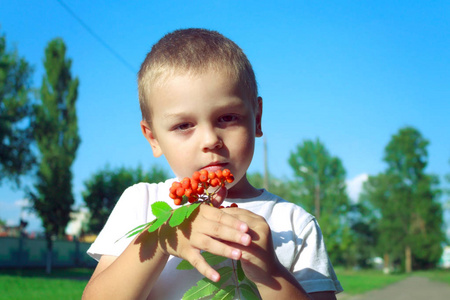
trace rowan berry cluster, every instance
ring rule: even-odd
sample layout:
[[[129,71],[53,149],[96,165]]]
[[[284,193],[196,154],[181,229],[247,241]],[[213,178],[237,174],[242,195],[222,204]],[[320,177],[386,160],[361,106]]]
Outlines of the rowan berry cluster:
[[[174,205],[181,205],[187,202],[192,203],[203,200],[206,201],[221,187],[227,183],[231,183],[234,181],[234,177],[228,169],[214,171],[216,172],[204,170],[194,172],[191,178],[185,177],[181,182],[175,181],[170,188],[169,197],[174,200]],[[209,187],[218,187],[213,193],[208,193]]]

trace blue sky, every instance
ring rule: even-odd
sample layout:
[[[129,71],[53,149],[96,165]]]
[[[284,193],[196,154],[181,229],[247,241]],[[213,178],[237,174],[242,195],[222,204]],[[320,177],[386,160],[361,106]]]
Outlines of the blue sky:
[[[162,1],[63,1],[77,17],[118,55],[113,54],[83,26],[57,0],[25,1],[0,1],[0,31],[6,35],[8,46],[13,47],[34,66],[34,86],[39,87],[42,79],[44,50],[48,42],[55,37],[62,37],[68,48],[68,56],[73,60],[72,73],[80,79],[79,96],[77,106],[82,142],[74,166],[74,192],[78,205],[82,204],[83,182],[105,165],[134,167],[140,164],[145,167],[157,164],[170,170],[164,159],[154,159],[139,127],[140,115],[137,97],[136,73],[147,52],[162,35],[178,28],[199,27],[217,30],[233,40],[243,48],[253,65],[256,73],[261,95],[264,99],[263,130],[268,143],[269,169],[275,176],[291,178],[293,174],[287,161],[291,151],[306,139],[320,139],[332,155],[338,156],[346,168],[349,184],[384,170],[383,152],[392,135],[405,126],[415,126],[430,142],[427,172],[437,174],[443,183],[445,174],[450,173],[450,47],[450,3],[446,1]],[[0,188],[0,218],[12,223],[19,219],[23,192],[14,189],[6,181]],[[250,172],[263,171],[263,141],[259,138]],[[39,227],[39,221],[28,215],[31,230]],[[357,184],[351,184],[353,194],[357,192]],[[24,178],[25,185],[31,183],[32,178]],[[130,65],[125,65],[117,56],[125,60]]]

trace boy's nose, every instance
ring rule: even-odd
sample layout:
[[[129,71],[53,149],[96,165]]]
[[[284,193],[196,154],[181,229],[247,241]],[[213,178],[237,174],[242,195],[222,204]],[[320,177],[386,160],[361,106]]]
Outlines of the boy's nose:
[[[217,149],[221,148],[223,145],[223,141],[215,131],[213,128],[206,130],[202,136],[202,143],[203,143],[202,147],[205,152],[210,150]]]

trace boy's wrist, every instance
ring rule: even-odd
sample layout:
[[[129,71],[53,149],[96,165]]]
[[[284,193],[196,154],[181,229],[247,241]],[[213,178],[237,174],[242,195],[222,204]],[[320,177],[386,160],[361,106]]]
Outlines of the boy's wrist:
[[[273,296],[281,296],[279,292],[283,291],[283,296],[292,296],[296,299],[311,299],[301,286],[289,271],[277,260],[271,272],[266,273],[268,276],[264,279],[260,281],[255,283],[259,292],[263,299],[273,299]]]

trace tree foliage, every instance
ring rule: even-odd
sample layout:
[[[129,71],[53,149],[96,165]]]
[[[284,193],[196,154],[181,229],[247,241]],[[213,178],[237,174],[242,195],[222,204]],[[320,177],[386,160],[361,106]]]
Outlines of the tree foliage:
[[[29,97],[31,89],[30,85],[31,81],[32,69],[24,58],[20,58],[16,50],[8,51],[6,45],[6,39],[4,35],[0,35],[0,185],[3,179],[9,179],[19,185],[19,177],[30,170],[34,162],[34,158],[30,149],[30,145],[32,141],[32,134],[30,124],[32,117],[31,101]]]
[[[437,188],[439,182],[436,176],[426,174],[425,171],[428,161],[427,147],[429,143],[416,128],[406,127],[399,130],[392,138],[386,147],[384,159],[388,166],[385,172],[370,178],[364,188],[365,197],[376,210],[378,214],[377,226],[379,235],[378,248],[398,259],[402,258],[405,267],[408,272],[413,268],[423,269],[435,266],[442,253],[441,243],[445,241],[445,236],[443,230],[443,214],[442,207],[438,200],[440,192]]]
[[[141,182],[160,182],[165,180],[169,177],[163,169],[153,166],[150,171],[146,172],[140,167],[134,169],[122,167],[123,168],[111,169],[108,165],[104,169],[100,170],[91,176],[84,184],[86,189],[82,194],[85,203],[90,213],[90,217],[87,228],[88,232],[97,234],[102,229],[119,198],[125,189],[134,184]]]
[[[34,134],[40,154],[39,159],[39,168],[36,175],[35,191],[30,192],[30,196],[34,209],[42,220],[49,250],[52,248],[52,237],[60,237],[64,235],[65,229],[70,219],[74,197],[72,191],[72,176],[71,167],[74,161],[80,141],[75,103],[76,104],[79,81],[71,76],[71,60],[66,57],[66,47],[62,39],[51,40],[45,50],[44,65],[46,72],[43,77],[39,103],[35,105],[36,123],[34,129]]]
[[[291,202],[295,201],[295,197],[293,193],[294,189],[292,186],[293,182],[286,179],[279,179],[269,173],[269,178],[268,182],[269,184],[268,191],[286,200]],[[257,172],[255,172],[247,175],[249,182],[255,187],[260,189],[264,188],[264,178],[262,174]]]
[[[321,226],[330,256],[333,263],[345,263],[345,252],[352,243],[352,239],[350,229],[346,220],[350,205],[348,196],[346,193],[345,177],[347,175],[340,159],[332,156],[330,154],[321,141],[318,139],[315,141],[307,140],[300,144],[291,154],[289,158],[289,163],[294,172],[298,195],[295,202],[311,213],[315,214]]]

